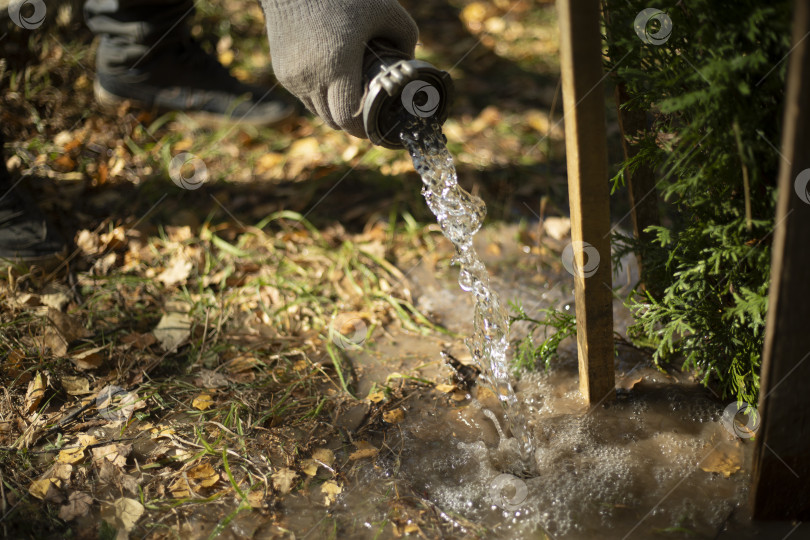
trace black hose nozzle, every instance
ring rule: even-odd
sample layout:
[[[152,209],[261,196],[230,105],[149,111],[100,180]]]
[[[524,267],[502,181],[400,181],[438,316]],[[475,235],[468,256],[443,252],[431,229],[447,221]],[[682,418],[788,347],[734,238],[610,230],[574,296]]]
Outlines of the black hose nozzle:
[[[375,58],[367,69],[365,74],[369,81],[368,88],[363,108],[363,120],[366,133],[373,144],[393,149],[402,149],[403,145],[399,137],[404,117],[403,111],[412,115],[427,118],[433,118],[442,124],[446,121],[453,90],[452,80],[447,72],[439,70],[430,63],[419,60],[404,60],[397,58]]]

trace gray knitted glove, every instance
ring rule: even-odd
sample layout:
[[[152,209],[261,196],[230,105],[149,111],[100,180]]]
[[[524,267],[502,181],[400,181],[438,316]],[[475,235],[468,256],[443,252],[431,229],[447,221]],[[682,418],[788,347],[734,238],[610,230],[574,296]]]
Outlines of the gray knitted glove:
[[[416,24],[396,0],[263,0],[273,66],[278,81],[303,102],[308,109],[319,116],[331,127],[344,130],[357,137],[366,138],[361,115],[362,102],[365,90],[363,72],[364,58],[371,53],[365,45],[372,40],[384,40],[386,44],[385,55],[412,59],[418,35]]]

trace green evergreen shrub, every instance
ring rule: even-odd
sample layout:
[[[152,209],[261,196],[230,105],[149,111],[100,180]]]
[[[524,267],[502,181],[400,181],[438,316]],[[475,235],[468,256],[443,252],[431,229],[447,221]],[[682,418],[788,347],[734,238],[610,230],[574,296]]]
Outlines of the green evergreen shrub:
[[[634,158],[620,165],[613,190],[644,161],[656,171],[664,225],[651,228],[656,241],[644,246],[631,237],[616,235],[613,240],[619,256],[631,249],[640,254],[644,263],[642,281],[656,285],[647,289],[663,292],[657,296],[638,288],[628,301],[636,320],[630,336],[653,346],[655,362],[682,360],[684,368],[696,370],[704,384],[717,388],[722,395],[756,404],[769,281],[770,247],[774,224],[785,73],[790,42],[791,2],[692,0],[688,2],[668,0],[656,4],[672,21],[672,33],[663,44],[644,43],[634,31],[634,20],[641,10],[650,7],[648,0],[605,0],[607,68],[616,83],[623,83],[631,99],[622,106],[647,112],[650,123],[649,137],[640,142],[641,152]],[[661,21],[651,21],[647,29],[655,35]]]

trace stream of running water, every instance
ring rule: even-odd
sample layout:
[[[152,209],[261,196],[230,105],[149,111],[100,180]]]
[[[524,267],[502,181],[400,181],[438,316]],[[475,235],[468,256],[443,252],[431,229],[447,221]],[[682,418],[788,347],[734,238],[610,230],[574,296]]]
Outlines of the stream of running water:
[[[473,247],[473,237],[480,228],[486,214],[486,206],[482,199],[471,194],[459,186],[453,159],[445,144],[446,140],[439,125],[425,118],[411,117],[400,134],[400,138],[412,157],[413,163],[423,182],[422,194],[445,235],[455,247],[456,255],[453,262],[460,267],[458,282],[461,288],[474,296],[475,311],[473,335],[466,340],[471,355],[504,408],[509,429],[524,464],[529,464],[532,444],[516,393],[510,381],[507,360],[509,326],[506,313],[498,295],[491,286],[488,271]]]

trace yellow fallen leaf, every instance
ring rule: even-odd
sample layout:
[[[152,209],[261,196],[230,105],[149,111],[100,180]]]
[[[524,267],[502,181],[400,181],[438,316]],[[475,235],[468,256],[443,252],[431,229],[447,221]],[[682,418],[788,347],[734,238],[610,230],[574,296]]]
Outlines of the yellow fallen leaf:
[[[187,498],[191,496],[191,493],[187,479],[179,475],[169,487],[170,492],[174,498]]]
[[[379,449],[375,447],[366,441],[358,441],[354,443],[357,449],[357,450],[351,454],[350,453],[349,459],[353,461],[366,458],[377,456]]]
[[[742,450],[738,445],[724,448],[716,448],[701,462],[700,467],[702,471],[713,473],[718,473],[727,478],[741,469],[742,463]]]
[[[57,457],[57,461],[63,463],[71,464],[76,463],[84,459],[84,447],[75,447],[61,450]]]
[[[199,410],[205,410],[209,408],[213,405],[213,400],[211,395],[203,393],[194,398],[192,405],[195,408]]]
[[[119,498],[113,504],[114,523],[110,523],[118,529],[122,529],[127,532],[131,531],[144,512],[144,507],[137,500],[129,498]]]
[[[332,466],[335,460],[335,456],[332,450],[325,448],[321,448],[315,450],[312,455],[313,459],[325,464],[328,466]]]
[[[29,383],[27,390],[25,401],[25,408],[28,414],[29,414],[35,411],[43,399],[45,391],[45,385],[41,373],[37,372],[34,378]]]
[[[456,390],[456,386],[451,384],[437,384],[435,387],[438,391],[448,393],[452,392]]]
[[[34,497],[41,500],[47,500],[49,501],[57,499],[60,497],[58,489],[61,484],[61,480],[54,478],[41,478],[32,482],[29,488],[29,493]]]
[[[383,420],[388,423],[393,424],[398,423],[404,420],[405,415],[402,409],[397,408],[383,413]]]
[[[90,393],[89,385],[89,381],[83,377],[63,376],[61,382],[62,386],[68,395],[82,395]]]
[[[290,492],[292,488],[294,479],[297,477],[297,473],[289,468],[282,468],[271,476],[272,481],[274,488],[282,494],[286,494]]]
[[[96,437],[92,435],[84,433],[80,433],[77,437],[79,445],[83,448],[90,446],[95,445],[98,441]]]
[[[337,497],[342,491],[342,487],[338,485],[334,480],[330,480],[321,485],[321,492],[325,494],[324,503],[328,506],[335,502]]]
[[[263,491],[253,491],[248,493],[247,497],[248,501],[252,508],[260,508],[264,507],[264,503],[265,497]]]
[[[317,473],[319,467],[319,463],[313,459],[305,459],[301,464],[301,469],[307,476],[314,477]]]
[[[371,393],[367,396],[368,401],[372,403],[377,403],[382,401],[385,399],[385,395],[383,391],[379,391]]]
[[[203,463],[193,467],[188,471],[187,476],[192,479],[196,480],[204,487],[210,487],[216,484],[219,479],[219,475],[209,463]]]

